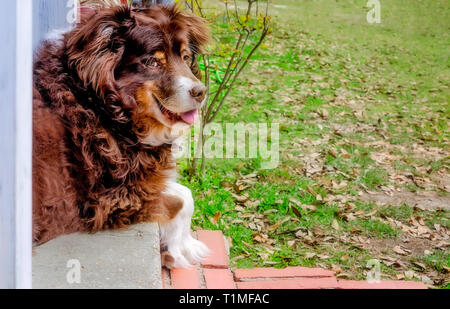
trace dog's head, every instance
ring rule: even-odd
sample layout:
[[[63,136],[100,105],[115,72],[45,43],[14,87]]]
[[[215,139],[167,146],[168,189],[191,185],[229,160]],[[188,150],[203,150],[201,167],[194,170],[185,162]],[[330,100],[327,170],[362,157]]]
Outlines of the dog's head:
[[[95,91],[102,100],[100,109],[109,113],[113,121],[132,124],[133,130],[141,143],[155,145],[169,143],[179,136],[197,120],[199,110],[205,98],[206,88],[202,83],[197,61],[197,56],[209,39],[209,30],[202,18],[180,11],[175,7],[155,6],[147,9],[133,9],[122,7],[100,10],[88,18],[68,36],[66,47],[69,66],[76,71],[84,86]]]

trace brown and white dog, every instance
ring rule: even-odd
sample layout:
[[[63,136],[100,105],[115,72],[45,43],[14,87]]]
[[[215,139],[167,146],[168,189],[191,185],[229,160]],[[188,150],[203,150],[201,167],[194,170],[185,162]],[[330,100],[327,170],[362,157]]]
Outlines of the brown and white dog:
[[[153,6],[145,9],[133,9],[126,7],[102,9],[86,18],[81,24],[58,39],[46,41],[36,56],[34,71],[33,125],[33,238],[36,244],[41,244],[59,235],[80,231],[94,232],[105,228],[120,228],[134,223],[155,221],[160,224],[161,244],[165,251],[162,263],[169,267],[186,267],[208,255],[208,249],[204,244],[191,237],[190,228],[194,205],[191,190],[176,182],[176,165],[170,145],[196,121],[199,109],[205,97],[205,87],[201,82],[196,57],[209,38],[209,30],[204,21],[197,16],[179,11],[176,7]]]

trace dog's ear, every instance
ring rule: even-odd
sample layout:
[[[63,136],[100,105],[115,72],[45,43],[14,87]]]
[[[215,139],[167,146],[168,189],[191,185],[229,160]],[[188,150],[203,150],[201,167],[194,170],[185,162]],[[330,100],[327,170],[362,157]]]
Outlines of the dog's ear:
[[[123,55],[125,48],[125,32],[130,30],[136,22],[131,14],[130,8],[124,6],[110,9],[103,9],[99,11],[83,24],[76,28],[69,37],[66,44],[66,50],[69,67],[76,71],[79,77],[87,88],[91,88],[108,103],[113,103],[117,106],[119,101],[123,107],[131,107],[135,102],[122,98],[117,89],[114,73]]]
[[[184,12],[180,14],[184,25],[188,28],[189,42],[194,52],[199,53],[203,53],[203,49],[206,44],[210,41],[210,29],[205,20],[202,18],[191,13]]]

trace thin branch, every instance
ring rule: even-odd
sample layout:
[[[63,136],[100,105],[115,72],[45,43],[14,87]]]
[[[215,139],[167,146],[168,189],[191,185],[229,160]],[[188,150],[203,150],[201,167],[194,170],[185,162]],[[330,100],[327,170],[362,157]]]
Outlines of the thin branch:
[[[225,94],[222,98],[220,103],[216,110],[213,114],[208,120],[207,118],[207,123],[209,123],[213,121],[217,116],[225,100],[233,87],[235,82],[236,82],[237,78],[246,66],[249,60],[257,49],[261,44],[266,36],[268,32],[268,29],[265,29],[256,45],[253,47],[251,51],[246,58],[243,64],[237,72],[234,79],[232,81],[227,90]]]
[[[231,59],[230,59],[222,81],[218,89],[216,94],[213,98],[209,104],[207,115],[209,117],[210,114],[212,109],[220,94],[225,87],[225,82],[228,77],[229,73],[230,75],[232,65],[234,61],[234,59],[237,53],[236,50],[240,50],[238,48],[242,40],[243,34],[241,33],[239,37],[232,55]]]
[[[239,13],[237,1],[233,0],[234,4],[234,17],[228,1],[225,1],[225,18],[231,23],[236,19],[236,24],[233,24],[233,31],[237,32],[239,35],[235,42],[234,47],[223,75],[218,71],[222,78],[220,82],[214,83],[215,90],[211,92],[213,65],[212,67],[210,55],[204,55],[202,59],[205,75],[205,85],[207,88],[206,103],[201,110],[200,140],[194,150],[197,155],[201,150],[201,158],[194,157],[190,162],[189,172],[191,176],[197,172],[198,160],[201,160],[201,170],[203,175],[205,164],[204,146],[205,142],[204,129],[206,125],[215,120],[223,105],[243,70],[248,64],[251,58],[262,43],[269,32],[269,28],[268,23],[270,19],[268,16],[269,0],[267,0],[266,7],[266,14],[262,22],[262,27],[260,27],[259,20],[259,0],[247,0],[247,8],[245,17],[241,21],[242,16]],[[199,0],[191,0],[191,10],[196,13],[205,18],[203,9],[200,5]],[[258,24],[258,27],[250,26],[254,24],[250,17],[255,13]],[[253,34],[257,31],[257,44],[249,43],[253,38]],[[250,52],[246,54],[246,47],[251,46]],[[257,3],[255,9],[252,14],[253,3]]]

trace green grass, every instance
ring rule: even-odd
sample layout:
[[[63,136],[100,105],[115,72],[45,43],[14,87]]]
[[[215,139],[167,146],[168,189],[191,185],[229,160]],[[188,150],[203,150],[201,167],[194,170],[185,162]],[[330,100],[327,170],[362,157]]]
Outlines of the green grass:
[[[359,227],[363,229],[364,232],[368,235],[377,237],[381,238],[392,237],[397,236],[399,233],[398,229],[393,228],[389,225],[380,221],[371,219],[362,219],[358,220],[354,220],[353,226]]]
[[[424,1],[418,0],[401,0],[381,1],[382,24],[367,24],[365,0],[279,0],[271,8],[274,19],[274,32],[265,43],[265,47],[256,52],[249,66],[233,90],[216,122],[280,122],[280,165],[274,170],[261,170],[259,159],[207,160],[205,177],[188,180],[184,172],[184,160],[181,164],[182,182],[193,190],[196,202],[193,224],[195,228],[220,229],[232,240],[231,259],[233,267],[275,266],[280,267],[297,265],[341,268],[348,278],[365,279],[367,260],[378,259],[385,248],[374,248],[362,243],[367,240],[386,240],[413,250],[413,242],[402,242],[402,237],[412,237],[387,219],[396,220],[409,227],[413,219],[423,218],[426,225],[436,234],[435,224],[449,229],[449,212],[419,209],[407,204],[400,206],[370,204],[359,197],[366,191],[383,191],[388,187],[396,190],[415,192],[432,191],[441,196],[448,196],[439,179],[449,178],[450,160],[449,125],[450,105],[449,18],[450,6],[447,0]],[[445,287],[448,283],[445,279],[449,258],[448,251],[431,248],[440,241],[427,239],[422,242],[428,245],[432,255],[394,256],[406,265],[406,269],[382,265],[383,276],[394,279],[408,269],[415,269],[412,261],[418,261],[427,266],[422,272],[434,280],[437,286]],[[258,175],[241,193],[232,185],[252,172]],[[323,167],[320,172],[309,174],[307,167],[312,163]],[[248,195],[250,202],[238,203],[232,195]],[[216,0],[205,2],[210,9],[221,7]],[[263,242],[257,235],[264,234],[270,240]],[[231,40],[225,36],[220,35],[223,44]]]
[[[372,168],[374,169],[369,169],[364,171],[360,181],[370,189],[373,189],[379,186],[384,185],[387,183],[387,173],[385,170],[378,168]]]
[[[423,257],[423,259],[428,265],[432,267],[438,271],[443,271],[445,265],[448,269],[450,266],[450,254],[442,251],[443,250],[436,250],[434,253]]]

